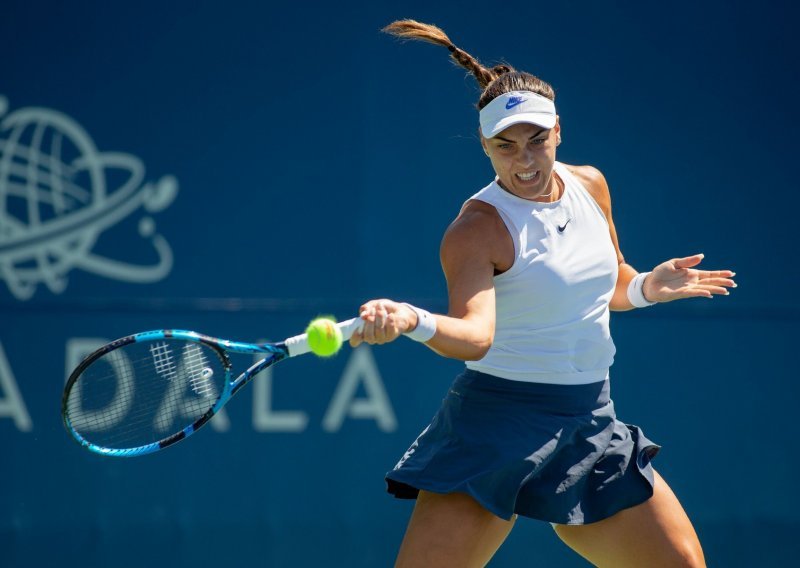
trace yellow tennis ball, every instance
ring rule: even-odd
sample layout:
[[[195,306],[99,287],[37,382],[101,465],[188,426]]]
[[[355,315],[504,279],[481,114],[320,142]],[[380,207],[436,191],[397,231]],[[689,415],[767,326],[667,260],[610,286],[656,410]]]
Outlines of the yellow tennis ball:
[[[343,337],[340,328],[335,325],[335,320],[328,317],[320,317],[311,321],[306,330],[309,347],[314,354],[321,357],[328,357],[337,353],[343,344]]]

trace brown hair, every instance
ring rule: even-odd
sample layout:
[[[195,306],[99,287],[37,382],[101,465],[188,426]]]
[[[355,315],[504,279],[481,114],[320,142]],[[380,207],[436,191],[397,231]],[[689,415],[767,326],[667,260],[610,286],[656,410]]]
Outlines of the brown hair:
[[[407,19],[395,21],[381,30],[402,39],[410,39],[424,41],[445,47],[450,51],[451,58],[458,64],[469,71],[475,77],[482,92],[477,104],[479,110],[483,108],[496,97],[511,91],[528,91],[536,93],[551,100],[555,100],[555,93],[551,85],[531,74],[524,72],[520,72],[508,65],[502,64],[489,68],[485,67],[475,58],[468,53],[454,45],[444,31],[434,25],[421,23],[414,20]]]

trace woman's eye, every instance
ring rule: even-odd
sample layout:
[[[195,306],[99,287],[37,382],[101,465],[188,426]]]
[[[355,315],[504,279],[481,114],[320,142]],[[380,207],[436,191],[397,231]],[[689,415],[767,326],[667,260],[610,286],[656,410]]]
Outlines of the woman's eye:
[[[540,145],[545,143],[546,142],[546,138],[537,138],[539,139],[534,139],[533,142],[536,145]]]

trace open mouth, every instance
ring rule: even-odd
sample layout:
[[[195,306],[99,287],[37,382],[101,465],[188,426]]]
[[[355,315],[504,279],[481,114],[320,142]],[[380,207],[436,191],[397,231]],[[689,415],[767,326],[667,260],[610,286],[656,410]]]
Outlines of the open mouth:
[[[538,179],[540,173],[538,170],[534,172],[521,172],[515,174],[517,178],[524,182],[530,182]]]

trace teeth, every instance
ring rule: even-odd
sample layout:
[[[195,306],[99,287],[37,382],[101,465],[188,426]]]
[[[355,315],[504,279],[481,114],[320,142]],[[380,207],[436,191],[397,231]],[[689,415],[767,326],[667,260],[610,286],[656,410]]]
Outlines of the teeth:
[[[535,177],[537,177],[536,176],[538,172],[534,172],[530,173],[519,173],[515,174],[524,181],[529,181]]]

